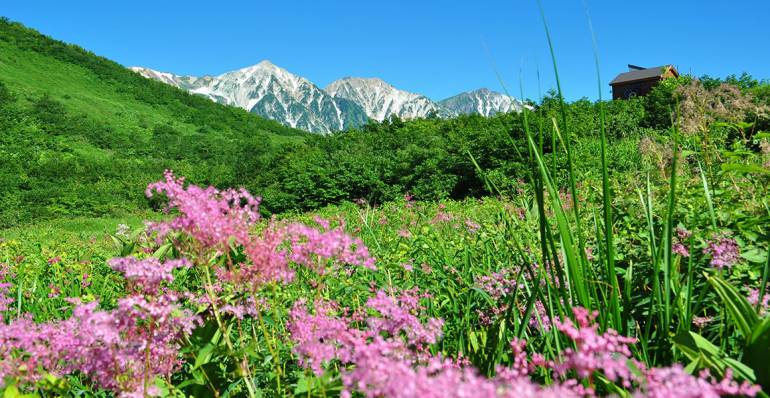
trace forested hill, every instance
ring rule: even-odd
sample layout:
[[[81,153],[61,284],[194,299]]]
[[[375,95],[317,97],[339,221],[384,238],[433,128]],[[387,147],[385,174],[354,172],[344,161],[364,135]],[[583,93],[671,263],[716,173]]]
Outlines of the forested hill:
[[[306,133],[283,126],[237,108],[220,105],[161,83],[144,78],[116,63],[76,46],[52,39],[20,24],[0,18],[0,167],[0,227],[50,216],[113,214],[146,206],[146,201],[141,195],[142,187],[159,177],[165,168],[171,168],[199,183],[240,186],[248,175],[254,174],[261,159],[285,143],[301,141]]]

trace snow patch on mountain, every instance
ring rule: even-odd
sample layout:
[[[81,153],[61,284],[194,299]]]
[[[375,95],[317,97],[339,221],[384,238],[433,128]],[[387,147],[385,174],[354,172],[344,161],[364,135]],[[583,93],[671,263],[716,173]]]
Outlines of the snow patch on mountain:
[[[400,90],[378,78],[369,78],[347,77],[333,82],[324,89],[328,94],[336,98],[344,98],[352,101],[362,106],[368,117],[381,122],[392,115],[405,119],[425,117],[431,114],[440,112],[439,106],[425,96]]]
[[[339,102],[308,80],[277,66],[266,60],[254,65],[213,77],[207,76],[199,78],[190,76],[179,76],[146,68],[132,67],[131,69],[145,77],[151,78],[207,97],[217,102],[242,108],[270,119],[276,120],[292,127],[322,133],[345,129],[363,124],[367,120],[363,110],[345,103],[346,112],[344,116]]]
[[[452,112],[458,114],[479,114],[485,116],[491,116],[500,113],[517,112],[522,110],[523,103],[517,99],[485,88],[462,93],[452,97],[439,101],[439,105]]]
[[[326,133],[361,126],[371,119],[382,121],[394,115],[403,119],[420,118],[436,115],[440,117],[450,117],[462,114],[479,114],[485,116],[521,110],[523,106],[522,102],[512,97],[486,89],[481,89],[464,93],[436,102],[422,95],[401,90],[378,78],[347,77],[333,82],[323,90],[305,78],[291,73],[266,60],[257,64],[216,76],[183,76],[142,67],[130,67],[136,73],[208,98],[216,102],[238,107],[292,127],[314,132]]]

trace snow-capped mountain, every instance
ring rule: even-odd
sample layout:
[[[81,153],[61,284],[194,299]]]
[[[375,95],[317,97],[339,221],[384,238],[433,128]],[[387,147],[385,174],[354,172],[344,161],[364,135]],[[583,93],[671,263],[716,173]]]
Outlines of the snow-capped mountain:
[[[506,95],[483,88],[476,90],[462,93],[438,102],[440,106],[456,114],[472,114],[476,113],[485,116],[491,116],[498,113],[506,113],[514,111],[518,112],[522,109],[523,103],[516,99]]]
[[[332,97],[308,80],[293,74],[267,61],[263,61],[258,64],[214,77],[207,76],[203,77],[182,76],[136,67],[130,68],[142,75],[189,91],[195,94],[205,96],[217,102],[242,108],[267,118],[275,120],[292,127],[315,132],[327,132],[345,129],[361,125],[367,121],[366,113],[359,105],[346,100]]]
[[[333,82],[323,90],[305,78],[293,74],[267,61],[263,61],[258,64],[217,76],[183,76],[142,67],[129,68],[142,75],[211,99],[216,102],[239,107],[289,126],[309,131],[324,133],[346,129],[363,125],[369,119],[381,121],[393,115],[403,119],[426,117],[433,114],[443,117],[449,117],[461,114],[477,113],[487,116],[502,112],[519,111],[522,105],[520,101],[502,94],[483,89],[460,94],[437,103],[422,95],[400,90],[380,79],[347,77]]]
[[[170,85],[184,89],[191,90],[200,86],[205,85],[205,81],[211,77],[204,77],[200,78],[192,76],[181,76],[166,72],[162,72],[142,67],[128,67],[133,71],[147,78],[154,79]]]
[[[425,96],[400,90],[378,78],[367,78],[348,77],[335,81],[328,85],[324,90],[333,97],[347,99],[361,105],[369,117],[380,122],[394,114],[403,119],[425,117],[433,113],[441,113],[439,106]]]

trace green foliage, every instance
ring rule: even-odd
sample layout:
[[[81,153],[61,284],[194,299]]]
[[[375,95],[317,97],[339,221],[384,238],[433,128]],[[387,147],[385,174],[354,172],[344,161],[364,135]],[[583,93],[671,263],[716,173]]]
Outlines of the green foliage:
[[[529,152],[521,114],[503,114],[488,118],[472,115],[446,120],[434,117],[407,121],[396,118],[325,136],[302,133],[232,107],[222,106],[166,85],[143,78],[117,64],[75,46],[53,40],[7,20],[0,22],[0,127],[4,133],[0,139],[0,228],[46,218],[85,215],[120,215],[151,207],[142,194],[143,187],[169,167],[198,185],[243,186],[262,197],[265,214],[314,209],[347,200],[364,199],[374,204],[395,200],[408,193],[421,200],[458,199],[496,194],[514,195],[531,176]],[[568,142],[576,180],[595,180],[602,177],[599,106],[605,107],[606,167],[614,173],[636,178],[653,169],[663,173],[672,156],[661,151],[667,142],[672,110],[676,103],[676,88],[688,83],[691,78],[666,79],[648,97],[598,103],[583,99],[564,105],[564,121],[570,128],[559,138],[553,123],[562,124],[561,100],[551,92],[530,112],[530,124],[541,132],[543,161],[552,173],[557,190],[571,184],[566,172],[571,167],[563,155]],[[711,146],[726,147],[745,136],[715,125],[709,137]],[[769,85],[744,77],[726,79],[756,93],[758,100]],[[742,145],[750,154],[760,152],[760,141]],[[751,131],[762,129],[766,119],[752,121]],[[643,142],[652,143],[651,151],[640,151]]]
[[[0,224],[0,228],[45,218],[84,215],[98,216],[123,214],[147,208],[147,203],[142,194],[143,187],[166,169],[177,169],[199,184],[243,185],[255,175],[262,173],[267,157],[277,145],[301,140],[307,133],[288,128],[233,107],[223,106],[163,84],[143,78],[118,64],[71,45],[50,39],[17,23],[1,20],[0,25],[0,132]]]
[[[670,127],[675,118],[674,113],[677,107],[678,98],[675,94],[677,88],[689,84],[694,79],[688,75],[684,75],[676,78],[669,78],[662,81],[644,98],[645,109],[646,111],[645,126],[656,129],[666,129]]]

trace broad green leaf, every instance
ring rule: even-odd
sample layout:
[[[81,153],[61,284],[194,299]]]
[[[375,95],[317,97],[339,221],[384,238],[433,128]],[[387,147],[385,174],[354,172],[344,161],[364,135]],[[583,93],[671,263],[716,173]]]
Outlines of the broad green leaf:
[[[744,351],[744,362],[752,368],[756,375],[756,379],[758,383],[764,386],[770,386],[770,317],[766,317],[760,322],[756,326],[751,335],[749,344]]]
[[[724,362],[734,370],[742,377],[754,383],[756,380],[755,372],[752,368],[741,362],[731,358],[724,358]]]
[[[754,309],[742,294],[734,287],[718,276],[709,276],[708,281],[712,286],[730,315],[730,318],[746,339],[748,341],[752,334],[754,328],[758,321],[757,315]]]
[[[770,174],[770,170],[760,166],[755,165],[751,165],[731,163],[726,163],[721,165],[721,169],[724,171],[731,171],[739,173],[752,173],[763,174],[767,175]]]
[[[479,343],[476,335],[475,332],[471,331],[468,335],[469,339],[469,341],[474,352],[477,352],[479,348]]]
[[[216,348],[216,344],[208,343],[202,348],[201,348],[196,356],[195,363],[192,369],[196,369],[204,364],[209,362],[212,356],[212,351]]]
[[[767,252],[757,248],[755,248],[741,253],[741,257],[745,259],[750,262],[756,263],[760,263],[760,264],[765,262],[767,257]]]
[[[719,348],[700,335],[691,331],[690,334],[697,347],[701,350],[709,354],[714,355],[719,355]]]
[[[166,243],[158,248],[153,254],[153,257],[160,259],[163,259],[168,252],[169,252],[172,247],[172,243]]]

